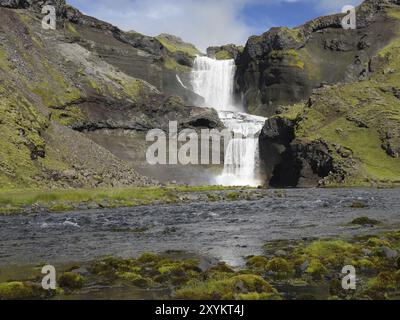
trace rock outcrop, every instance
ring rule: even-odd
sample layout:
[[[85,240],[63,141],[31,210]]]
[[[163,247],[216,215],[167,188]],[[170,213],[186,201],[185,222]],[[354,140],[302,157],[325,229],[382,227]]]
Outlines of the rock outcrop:
[[[246,72],[237,76],[244,86],[253,83],[245,94],[245,99],[255,111],[271,115],[260,136],[260,149],[268,184],[274,187],[356,186],[394,186],[400,183],[399,143],[400,139],[400,113],[398,93],[400,62],[399,56],[400,28],[400,7],[398,1],[381,1],[367,0],[357,10],[358,30],[345,30],[340,28],[341,15],[320,18],[297,29],[274,29],[259,38],[250,39],[243,56],[238,60],[253,56]],[[303,54],[307,54],[308,60],[299,59]],[[270,99],[269,103],[264,104],[263,98]]]
[[[346,30],[342,28],[341,22],[344,16],[341,14],[319,18],[294,29],[284,28],[273,28],[261,36],[254,36],[249,39],[243,53],[238,56],[237,60],[236,91],[239,96],[243,96],[244,104],[251,113],[270,116],[274,114],[279,106],[294,104],[309,98],[313,90],[326,84],[347,83],[367,79],[370,73],[369,65],[373,56],[396,36],[396,32],[392,25],[392,19],[388,18],[387,11],[398,1],[392,0],[367,0],[357,8],[357,30]]]
[[[232,59],[236,60],[241,53],[242,53],[244,49],[245,48],[241,46],[237,46],[233,44],[229,44],[227,45],[221,46],[209,47],[207,50],[207,56],[214,58],[218,60],[223,60]]]
[[[279,114],[269,118],[260,136],[261,153],[268,176],[268,183],[272,186],[392,186],[400,184],[400,163],[398,146],[400,141],[400,112],[397,88],[400,81],[399,36],[371,57],[369,80],[327,86],[314,90],[308,102],[277,109]],[[395,29],[400,27],[400,7],[391,6],[387,18]]]

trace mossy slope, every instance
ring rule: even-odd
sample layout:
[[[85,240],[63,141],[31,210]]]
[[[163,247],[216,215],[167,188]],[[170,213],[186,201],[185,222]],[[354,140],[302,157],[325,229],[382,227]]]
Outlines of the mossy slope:
[[[393,30],[397,31],[397,36],[386,46],[380,50],[376,54],[370,61],[368,68],[370,73],[367,79],[351,83],[325,86],[314,91],[309,101],[280,109],[281,114],[274,117],[285,119],[293,123],[294,141],[288,141],[286,156],[292,159],[298,175],[305,177],[314,174],[312,184],[326,186],[392,186],[400,184],[400,151],[399,147],[400,137],[400,102],[399,97],[400,71],[400,22],[398,18],[400,10],[397,6],[388,8],[386,14],[393,22]],[[277,169],[274,174],[278,176],[282,173]],[[297,183],[302,184],[301,178]]]

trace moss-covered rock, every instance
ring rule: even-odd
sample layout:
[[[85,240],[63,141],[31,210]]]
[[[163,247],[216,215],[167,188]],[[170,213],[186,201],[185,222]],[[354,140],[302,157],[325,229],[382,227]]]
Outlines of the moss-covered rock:
[[[0,283],[0,300],[13,300],[34,299],[38,299],[44,296],[44,292],[39,287],[35,285],[30,283],[20,282],[9,282],[5,283]]]
[[[59,286],[64,289],[73,290],[77,290],[82,288],[84,284],[84,280],[83,276],[77,273],[71,272],[65,272],[59,277],[58,282]]]
[[[355,219],[350,223],[354,225],[359,225],[363,226],[368,225],[377,225],[381,224],[381,222],[377,220],[366,217],[360,217]]]
[[[223,280],[211,280],[201,283],[196,283],[175,291],[174,298],[178,299],[201,300],[225,300],[244,299],[252,297],[258,297],[256,298],[267,300],[280,299],[281,297],[274,288],[259,276],[251,275],[241,275]]]
[[[255,256],[250,258],[249,258],[246,263],[247,267],[251,268],[249,269],[261,270],[265,271],[267,269],[268,265],[269,262],[267,258],[262,256]]]

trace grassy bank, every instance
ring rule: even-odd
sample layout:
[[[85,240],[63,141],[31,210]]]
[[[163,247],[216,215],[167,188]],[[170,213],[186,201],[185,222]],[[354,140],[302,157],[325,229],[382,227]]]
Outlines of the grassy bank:
[[[39,211],[45,211],[58,212],[81,209],[107,208],[128,207],[143,205],[176,203],[190,200],[186,195],[196,193],[205,193],[208,200],[217,200],[220,198],[212,192],[224,192],[229,200],[234,200],[241,197],[236,193],[247,188],[241,188],[214,186],[205,186],[203,187],[159,187],[137,188],[128,188],[118,189],[114,188],[106,189],[84,189],[62,190],[0,190],[0,214],[5,215],[10,214]]]

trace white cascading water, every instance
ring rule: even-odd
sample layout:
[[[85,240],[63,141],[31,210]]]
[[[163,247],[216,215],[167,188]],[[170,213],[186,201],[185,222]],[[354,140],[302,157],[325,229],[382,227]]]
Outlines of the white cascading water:
[[[192,74],[192,81],[193,91],[205,99],[205,103],[204,107],[213,107],[218,111],[238,111],[238,108],[234,108],[233,97],[233,92],[235,68],[234,60],[222,60],[218,61],[207,57],[196,57],[194,64],[194,68]]]
[[[232,186],[256,186],[262,183],[257,173],[258,149],[258,135],[262,128],[265,122],[265,118],[250,115],[242,112],[243,108],[234,104],[233,89],[234,85],[235,65],[234,60],[217,60],[206,57],[197,57],[194,64],[194,68],[192,72],[192,85],[194,92],[201,96],[205,99],[204,107],[212,107],[217,110],[222,121],[228,129],[235,133],[234,138],[230,141],[225,154],[225,162],[223,174],[216,178],[216,183],[221,185]]]

